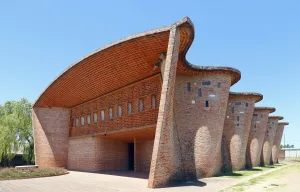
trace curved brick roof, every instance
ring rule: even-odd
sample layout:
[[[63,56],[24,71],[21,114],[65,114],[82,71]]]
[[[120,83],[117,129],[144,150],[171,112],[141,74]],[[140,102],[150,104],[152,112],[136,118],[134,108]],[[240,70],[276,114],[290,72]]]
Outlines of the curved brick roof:
[[[279,125],[289,125],[289,123],[287,122],[278,122]]]
[[[252,92],[230,92],[230,97],[245,99],[250,98],[255,98],[255,101],[258,102],[262,100],[263,99],[263,95],[258,93]]]
[[[269,116],[269,119],[273,119],[282,120],[285,118],[281,116]]]
[[[212,67],[196,66],[189,63],[186,59],[186,54],[194,39],[194,28],[190,19],[186,17],[173,25],[133,35],[107,45],[93,52],[69,67],[52,82],[39,97],[33,105],[35,107],[72,107],[118,89],[125,86],[154,75],[160,73],[160,68],[154,70],[154,64],[159,58],[160,53],[167,52],[170,28],[174,27],[178,27],[180,32],[180,49],[177,72],[177,75],[200,75],[212,73],[223,73],[232,75],[232,85],[241,79],[241,73],[237,69],[226,67]]]
[[[269,111],[269,113],[272,113],[276,111],[276,109],[272,107],[255,107],[254,110],[257,111]]]

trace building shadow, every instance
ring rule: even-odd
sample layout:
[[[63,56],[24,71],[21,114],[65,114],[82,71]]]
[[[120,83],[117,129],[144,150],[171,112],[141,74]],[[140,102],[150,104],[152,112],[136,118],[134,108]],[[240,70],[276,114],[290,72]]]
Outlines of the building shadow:
[[[177,182],[173,182],[169,185],[164,187],[157,187],[160,188],[177,188],[189,186],[203,187],[207,185],[206,183],[198,180],[194,181],[189,181],[183,182],[179,181]]]

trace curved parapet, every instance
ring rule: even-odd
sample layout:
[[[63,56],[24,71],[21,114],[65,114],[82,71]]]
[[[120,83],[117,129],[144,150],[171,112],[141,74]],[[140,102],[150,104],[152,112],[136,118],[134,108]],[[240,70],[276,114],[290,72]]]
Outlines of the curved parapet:
[[[279,116],[269,116],[268,121],[267,129],[265,133],[264,140],[261,157],[261,165],[263,166],[273,164],[271,155],[272,153],[272,149],[275,138],[276,133],[278,125],[278,121],[283,119],[283,117]]]
[[[255,103],[261,101],[263,97],[261,94],[255,93],[235,93],[231,92],[229,96],[225,122],[224,127],[222,139],[222,147],[223,167],[223,171],[227,172],[240,170],[245,168],[246,164],[246,150],[250,128],[251,128],[251,122],[253,114]]]
[[[255,107],[254,110],[252,119],[251,124],[251,129],[250,129],[248,141],[246,153],[246,166],[249,168],[255,167],[260,165],[260,159],[263,143],[266,130],[268,121],[269,114],[275,112],[275,108],[269,107]]]
[[[275,137],[272,149],[272,162],[274,163],[278,163],[278,159],[279,155],[280,145],[282,138],[283,133],[285,126],[289,125],[289,123],[285,122],[279,122],[277,128]]]

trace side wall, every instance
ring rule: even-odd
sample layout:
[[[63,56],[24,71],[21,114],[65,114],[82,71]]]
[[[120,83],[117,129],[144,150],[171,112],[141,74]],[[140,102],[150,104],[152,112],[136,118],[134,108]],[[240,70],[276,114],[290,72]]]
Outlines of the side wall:
[[[279,123],[277,128],[275,137],[272,149],[272,159],[273,163],[277,163],[278,161],[280,146],[281,142],[284,129],[285,125],[280,124]]]
[[[85,171],[95,172],[99,171],[122,170],[128,170],[128,144],[124,142],[120,141],[111,140],[103,138],[97,137],[84,137],[71,139],[69,141],[68,165],[68,169],[72,170]]]
[[[170,33],[168,48],[165,65],[163,77],[163,82],[158,116],[152,157],[149,178],[148,183],[148,187],[152,188],[165,186],[175,181],[180,180],[184,180],[182,173],[182,160],[177,131],[176,126],[174,122],[174,106],[173,108],[175,87],[176,71],[178,58],[180,42],[180,37],[179,30],[176,26],[172,26]]]
[[[249,136],[249,132],[251,127],[251,122],[253,114],[255,103],[255,99],[248,98],[243,100],[238,98],[234,98],[229,97],[229,103],[227,109],[226,118],[223,132],[222,145],[223,149],[226,149],[223,155],[223,161],[224,167],[223,172],[231,171],[235,171],[240,170],[245,168],[246,164],[246,150]]]
[[[272,119],[269,118],[269,120],[267,128],[265,135],[262,152],[261,159],[261,165],[268,165],[272,164],[271,160],[272,156],[271,157],[272,149],[276,133],[278,122],[278,120]]]
[[[34,131],[34,140],[35,160],[37,165],[41,167],[66,167],[68,151],[69,128],[70,120],[70,110],[65,108],[33,108],[32,113],[32,119]]]
[[[136,159],[136,171],[139,172],[149,172],[150,170],[151,161],[153,148],[154,142],[154,140],[145,140],[143,141],[139,140],[137,141],[136,142],[136,155],[135,153]]]
[[[258,111],[254,110],[254,113],[252,119],[251,128],[250,130],[248,142],[246,155],[247,167],[249,168],[256,167],[260,165],[260,160],[263,143],[266,130],[268,121],[269,112],[268,110],[264,111]]]
[[[198,76],[177,76],[176,83],[175,108],[176,123],[178,128],[180,141],[183,154],[183,161],[187,179],[192,180],[203,177],[207,177],[218,174],[220,172],[222,164],[221,149],[221,142],[225,117],[229,93],[231,78],[229,75],[221,74],[206,75]],[[190,92],[188,87],[190,84]],[[208,102],[208,106],[206,106],[206,102]]]

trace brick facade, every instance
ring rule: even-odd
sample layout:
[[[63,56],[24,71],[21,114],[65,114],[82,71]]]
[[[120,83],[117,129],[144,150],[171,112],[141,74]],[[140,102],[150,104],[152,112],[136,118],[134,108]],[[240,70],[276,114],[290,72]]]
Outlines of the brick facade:
[[[276,133],[279,119],[280,120],[284,118],[283,117],[275,116],[269,116],[268,121],[268,123],[264,138],[264,141],[261,156],[261,166],[273,164],[272,160],[271,157],[272,159],[271,153],[272,155],[272,149]]]
[[[280,147],[281,142],[284,129],[285,126],[288,125],[289,125],[289,123],[283,122],[279,122],[277,128],[275,137],[272,149],[272,159],[273,163],[278,163],[278,159],[279,155]]]
[[[244,169],[246,165],[246,150],[253,114],[255,103],[262,100],[262,95],[255,93],[230,93],[229,98],[226,115],[224,128],[223,133],[222,140],[223,172],[228,172],[240,170]]]
[[[70,110],[63,108],[36,108],[34,107],[32,111],[32,119],[34,130],[35,163],[41,167],[66,167],[67,164],[68,152],[69,128],[70,124]]]
[[[137,140],[136,143],[136,153],[135,151],[136,157],[136,171],[139,172],[149,172],[151,163],[152,155],[154,140]]]
[[[223,74],[210,74],[212,75],[194,76],[177,76],[176,83],[175,108],[176,124],[178,129],[180,141],[184,159],[183,164],[185,169],[187,180],[194,180],[203,177],[207,177],[218,174],[221,168],[221,140],[227,103],[231,84],[231,76]]]
[[[264,138],[267,127],[269,114],[275,111],[275,108],[263,107],[255,107],[254,109],[249,136],[248,141],[246,153],[246,166],[249,168],[256,167],[260,165],[260,164],[261,158],[260,160],[262,148],[264,142]]]

